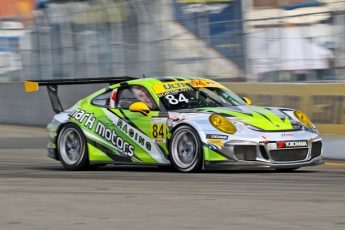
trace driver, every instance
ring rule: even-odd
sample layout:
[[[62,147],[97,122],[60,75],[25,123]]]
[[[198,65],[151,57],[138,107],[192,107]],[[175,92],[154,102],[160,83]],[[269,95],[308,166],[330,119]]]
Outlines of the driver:
[[[152,97],[146,89],[142,86],[133,86],[131,90],[134,96],[140,101],[144,103],[151,109],[158,109],[157,106]]]

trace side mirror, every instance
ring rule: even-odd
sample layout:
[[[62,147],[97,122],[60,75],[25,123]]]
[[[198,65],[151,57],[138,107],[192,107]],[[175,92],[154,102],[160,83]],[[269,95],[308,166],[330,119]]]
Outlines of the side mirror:
[[[132,103],[129,107],[129,110],[132,112],[140,112],[147,116],[149,115],[151,111],[150,110],[149,108],[145,103],[141,102],[136,102]]]
[[[242,97],[243,100],[249,105],[253,104],[252,103],[251,100],[245,97]]]

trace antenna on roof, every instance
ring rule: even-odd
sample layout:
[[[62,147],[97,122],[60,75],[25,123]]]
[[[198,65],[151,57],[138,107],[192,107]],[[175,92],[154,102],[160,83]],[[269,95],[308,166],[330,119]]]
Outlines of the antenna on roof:
[[[145,74],[143,74],[143,78],[145,78]]]

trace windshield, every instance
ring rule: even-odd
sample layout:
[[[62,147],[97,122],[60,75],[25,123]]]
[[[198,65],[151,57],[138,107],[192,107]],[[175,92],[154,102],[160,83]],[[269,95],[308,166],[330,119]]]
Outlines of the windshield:
[[[167,110],[193,109],[194,108],[210,107],[231,106],[246,105],[246,103],[238,96],[236,94],[225,88],[207,87],[193,88],[195,87],[183,88],[185,89],[171,91],[167,94],[159,95],[161,101],[164,105]]]

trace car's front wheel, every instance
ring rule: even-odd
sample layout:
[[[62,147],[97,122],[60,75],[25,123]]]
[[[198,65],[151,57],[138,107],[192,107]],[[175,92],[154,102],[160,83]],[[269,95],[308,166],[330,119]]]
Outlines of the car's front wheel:
[[[66,169],[75,171],[78,170],[83,170],[89,167],[87,147],[86,146],[86,139],[81,129],[76,125],[71,123],[64,126],[61,131],[58,137],[57,146],[57,150],[60,160],[62,164]]]
[[[202,150],[202,145],[198,134],[191,126],[184,125],[177,128],[174,132],[171,139],[170,150],[170,154],[171,154],[170,158],[173,165],[176,169],[182,172],[195,172],[201,169],[202,161],[203,157]]]

